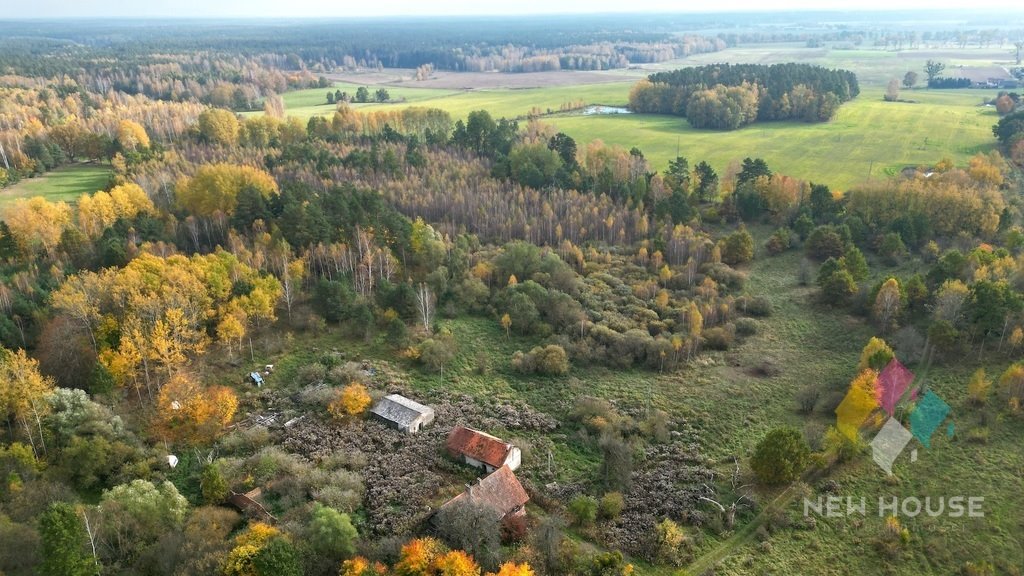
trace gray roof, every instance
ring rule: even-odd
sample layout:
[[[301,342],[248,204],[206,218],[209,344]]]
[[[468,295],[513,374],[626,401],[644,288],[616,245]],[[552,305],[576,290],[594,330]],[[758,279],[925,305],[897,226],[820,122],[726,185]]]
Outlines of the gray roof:
[[[433,409],[397,394],[390,394],[382,399],[378,404],[373,407],[370,412],[382,418],[396,423],[404,427],[411,424],[422,415],[433,413]]]

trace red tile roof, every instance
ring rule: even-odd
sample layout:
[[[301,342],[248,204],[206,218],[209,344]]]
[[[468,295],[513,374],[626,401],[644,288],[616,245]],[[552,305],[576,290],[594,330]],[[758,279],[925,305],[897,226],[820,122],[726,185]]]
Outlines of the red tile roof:
[[[448,451],[454,458],[464,455],[476,460],[487,464],[495,468],[502,467],[512,448],[512,445],[486,433],[460,426],[453,429],[448,437],[446,445]]]
[[[483,505],[494,510],[496,515],[499,520],[523,506],[529,501],[529,497],[511,469],[506,466],[502,466],[484,478],[469,487],[462,493],[442,505],[442,509],[458,502],[469,502]]]

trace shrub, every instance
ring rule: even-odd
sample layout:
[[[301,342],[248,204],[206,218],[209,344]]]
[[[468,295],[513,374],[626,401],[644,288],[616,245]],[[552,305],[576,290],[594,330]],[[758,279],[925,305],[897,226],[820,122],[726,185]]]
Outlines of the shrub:
[[[765,243],[765,247],[769,254],[776,255],[788,250],[792,245],[792,239],[790,231],[788,228],[778,228]]]
[[[990,432],[989,427],[981,426],[973,428],[968,431],[967,438],[968,442],[979,444],[988,444],[990,436]]]
[[[327,377],[327,367],[320,363],[312,363],[299,368],[296,375],[296,379],[301,386],[308,386],[323,383]]]
[[[753,238],[745,228],[741,227],[740,229],[726,237],[722,242],[722,261],[730,265],[735,265],[748,262],[754,258],[754,243]]]
[[[591,525],[596,519],[598,507],[598,502],[595,498],[585,495],[581,495],[574,498],[569,504],[568,509],[574,525],[582,527]]]
[[[230,487],[219,467],[216,463],[211,463],[204,468],[200,479],[201,490],[204,502],[209,505],[218,505],[224,502],[228,495]]]
[[[824,260],[828,258],[839,258],[844,255],[848,241],[837,227],[828,225],[829,226],[820,226],[814,229],[807,238],[805,245],[806,251],[808,256],[817,260]]]
[[[796,397],[798,413],[805,415],[812,413],[816,405],[820,395],[818,388],[813,384],[805,387],[798,392]]]
[[[687,536],[681,527],[671,520],[666,518],[655,526],[657,546],[656,556],[661,561],[673,565],[679,565],[681,562],[680,548],[687,542]]]
[[[524,374],[537,373],[547,375],[563,375],[569,372],[569,363],[567,354],[561,346],[552,344],[542,347],[536,347],[526,354],[520,351],[515,352],[512,359],[513,368]]]
[[[618,518],[624,509],[624,500],[623,495],[619,492],[608,492],[600,499],[598,514],[601,519],[610,520]]]
[[[766,317],[771,315],[773,311],[772,305],[769,299],[764,296],[748,297],[750,296],[744,296],[736,300],[736,309],[747,315],[757,317]]]
[[[711,349],[716,350],[728,350],[734,342],[734,335],[728,326],[719,326],[704,330],[702,334],[706,346]]]
[[[894,232],[891,232],[884,235],[879,242],[877,251],[889,264],[894,265],[899,263],[900,259],[907,254],[907,249],[900,235]]]
[[[750,465],[760,481],[766,484],[780,484],[794,480],[800,475],[808,463],[810,454],[809,447],[799,431],[793,428],[785,427],[772,430],[758,443]]]
[[[528,528],[525,517],[520,516],[508,516],[502,520],[500,527],[501,541],[505,544],[514,544],[524,541],[528,533]]]
[[[736,334],[742,337],[749,337],[757,334],[759,327],[759,323],[755,320],[751,318],[740,318],[735,321],[735,328]]]
[[[961,573],[965,576],[995,576],[996,573],[995,568],[990,562],[984,561],[978,562],[968,561],[963,566]]]

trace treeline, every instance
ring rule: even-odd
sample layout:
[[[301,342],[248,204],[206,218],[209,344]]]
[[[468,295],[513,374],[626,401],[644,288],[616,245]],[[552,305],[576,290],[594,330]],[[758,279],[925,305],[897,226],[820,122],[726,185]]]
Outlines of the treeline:
[[[840,105],[859,95],[859,86],[855,74],[844,70],[833,70],[807,64],[743,65],[722,64],[689,68],[653,74],[633,87],[630,93],[630,107],[637,112],[669,114],[687,117],[692,125],[699,128],[734,129],[757,121],[796,120],[811,122],[827,121],[834,115]]]
[[[993,133],[1013,161],[1019,165],[1024,166],[1024,110],[1006,115],[993,127]]]
[[[559,34],[550,34],[550,20],[429,22],[429,27],[411,20],[321,24],[306,22],[297,25],[273,26],[208,24],[204,26],[148,28],[144,36],[136,30],[109,23],[70,27],[58,24],[29,28],[13,23],[4,26],[18,41],[1,42],[0,70],[27,76],[51,78],[69,76],[94,90],[103,87],[165,99],[197,99],[223,107],[227,101],[240,110],[253,103],[253,93],[281,92],[287,87],[312,87],[320,81],[311,75],[345,69],[388,67],[415,68],[428,64],[439,70],[525,72],[562,69],[597,70],[626,67],[631,63],[655,62],[724,49],[725,42],[717,38],[661,32],[643,32],[622,23],[595,17],[568,23]]]
[[[955,89],[970,88],[972,85],[972,81],[967,78],[936,77],[929,80],[927,84],[928,88],[939,89]]]

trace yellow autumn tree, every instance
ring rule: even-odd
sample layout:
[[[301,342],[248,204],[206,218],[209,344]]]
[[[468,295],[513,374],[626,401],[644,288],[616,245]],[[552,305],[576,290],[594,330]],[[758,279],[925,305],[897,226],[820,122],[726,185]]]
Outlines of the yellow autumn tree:
[[[693,355],[699,346],[701,334],[703,329],[703,316],[699,310],[695,302],[690,301],[686,316],[687,320],[687,332],[688,352],[688,356]]]
[[[133,183],[129,183],[114,187],[109,193],[101,191],[94,194],[82,194],[76,204],[79,229],[88,237],[95,240],[101,236],[105,230],[115,223],[119,219],[131,219],[141,214],[153,214],[156,210],[151,200],[141,187]]]
[[[875,393],[875,388],[878,372],[869,368],[861,371],[851,382],[846,396],[836,411],[837,415],[837,429],[851,440],[857,440],[860,428],[866,425],[875,425],[879,423],[879,403]]]
[[[979,368],[973,373],[968,385],[968,393],[970,401],[977,405],[983,405],[986,403],[991,386],[991,381],[987,378],[984,368]]]
[[[328,406],[328,411],[335,419],[342,419],[361,415],[369,406],[372,400],[367,388],[362,384],[354,382],[348,385],[337,393],[335,398]]]
[[[999,382],[1001,392],[1010,404],[1019,406],[1024,398],[1024,365],[1020,364],[1013,364],[1007,368],[1001,376]]]
[[[154,422],[156,432],[169,440],[182,442],[188,444],[205,444],[213,441],[231,421],[238,407],[237,397],[231,389],[221,386],[213,386],[205,387],[193,377],[185,373],[178,372],[160,390],[157,403],[157,412]]]
[[[24,350],[10,351],[0,346],[0,417],[6,420],[10,418],[19,423],[33,448],[38,453],[45,453],[45,441],[41,424],[41,419],[48,405],[44,398],[54,389],[55,384],[52,378],[46,377],[39,372],[38,361],[28,356]]]
[[[64,202],[51,203],[42,197],[16,199],[0,213],[0,218],[6,222],[16,243],[24,255],[33,256],[39,252],[43,252],[47,258],[53,259],[56,255],[56,250],[64,231],[71,225],[72,215],[71,208]]]
[[[872,337],[862,350],[858,367],[858,371],[862,371],[869,368],[876,370],[882,370],[894,356],[893,351],[884,340],[876,337]]]
[[[253,188],[266,199],[278,193],[278,185],[271,175],[260,169],[249,166],[241,166],[224,163],[202,165],[193,177],[180,180],[176,186],[177,203],[179,207],[197,216],[207,216],[216,213],[231,214],[236,206],[238,193],[244,188]]]
[[[223,576],[260,576],[254,563],[255,558],[270,539],[281,534],[278,529],[263,522],[255,522],[245,531],[240,534],[235,538],[234,547],[228,555],[223,566]]]
[[[150,140],[143,126],[136,122],[126,119],[124,119],[119,122],[117,130],[117,140],[123,149],[129,151],[133,151],[139,148],[150,148]]]
[[[239,123],[236,115],[232,112],[218,108],[210,108],[203,111],[198,117],[198,128],[201,137],[209,142],[230,147],[237,144],[239,135]]]

